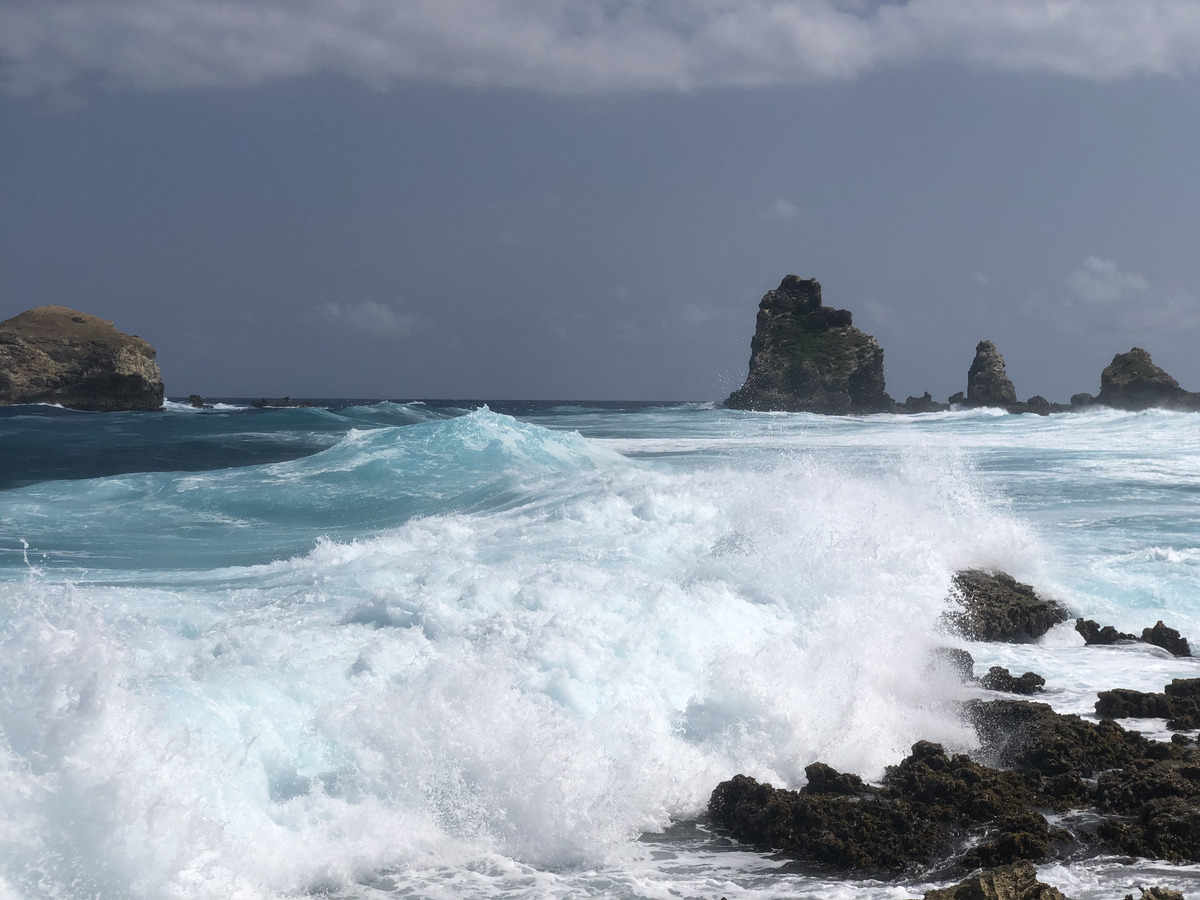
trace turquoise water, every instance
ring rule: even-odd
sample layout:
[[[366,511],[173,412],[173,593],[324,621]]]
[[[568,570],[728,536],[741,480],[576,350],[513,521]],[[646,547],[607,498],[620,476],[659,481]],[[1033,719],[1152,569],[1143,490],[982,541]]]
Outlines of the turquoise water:
[[[952,572],[966,566],[1000,567],[1062,600],[1076,613],[1135,632],[1159,619],[1200,640],[1200,418],[1190,414],[1094,412],[1041,418],[984,411],[854,418],[730,412],[703,405],[413,404],[362,402],[330,408],[257,410],[234,402],[203,411],[172,403],[162,414],[91,414],[28,406],[0,414],[0,897],[738,897],[919,897],[922,884],[859,882],[802,872],[709,833],[701,816],[713,786],[737,772],[796,787],[814,759],[873,778],[922,737],[969,750],[974,737],[954,713],[965,688],[936,680],[925,665],[927,649],[953,640],[936,629]],[[1148,647],[1086,648],[1068,625],[1033,645],[971,645],[977,664],[1042,672],[1056,709],[1089,713],[1097,691],[1115,686],[1155,689],[1200,667]],[[1043,874],[1076,899],[1120,897],[1137,882],[1200,889],[1197,869],[1100,859],[1043,867]]]

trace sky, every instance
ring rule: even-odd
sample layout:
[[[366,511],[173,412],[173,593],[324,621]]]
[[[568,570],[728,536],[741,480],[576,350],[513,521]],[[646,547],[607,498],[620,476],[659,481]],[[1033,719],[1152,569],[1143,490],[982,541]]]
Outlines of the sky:
[[[888,391],[895,397],[962,391],[978,340],[996,342],[1020,398],[1098,392],[1100,373],[1116,353],[1141,345],[1189,390],[1200,384],[1200,3],[1184,0],[291,0],[0,0],[0,320],[41,304],[61,303],[111,320],[155,345],[169,396],[716,400],[743,382],[759,299],[790,273],[820,280],[826,305],[844,309],[884,347]]]

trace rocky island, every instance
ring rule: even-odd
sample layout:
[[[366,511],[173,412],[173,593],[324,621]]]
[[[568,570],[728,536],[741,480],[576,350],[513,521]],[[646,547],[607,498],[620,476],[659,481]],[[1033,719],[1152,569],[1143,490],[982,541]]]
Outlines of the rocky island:
[[[768,411],[810,412],[830,414],[861,414],[891,411],[896,405],[885,389],[882,349],[873,337],[852,326],[852,313],[822,305],[821,286],[816,280],[787,275],[776,290],[769,291],[760,302],[746,383],[724,402],[728,408]]]
[[[968,374],[966,391],[953,394],[945,405],[932,399],[929,391],[898,404],[886,393],[882,349],[874,337],[853,327],[851,312],[823,306],[820,282],[790,274],[760,301],[746,382],[723,402],[727,408],[760,411],[810,412],[823,414],[922,413],[943,411],[953,407],[997,407],[1012,413],[1047,414],[1081,409],[1096,404],[1127,410],[1142,410],[1155,407],[1200,410],[1200,394],[1184,390],[1175,379],[1151,361],[1148,351],[1137,347],[1116,355],[1102,373],[1100,394],[1076,393],[1069,404],[1053,403],[1038,394],[1019,402],[1013,382],[1006,373],[1004,359],[993,341],[979,341]]]
[[[1112,361],[1101,373],[1101,391],[1094,401],[1100,404],[1127,410],[1140,410],[1154,407],[1185,408],[1193,409],[1200,408],[1200,393],[1189,392],[1181,387],[1178,382],[1161,368],[1153,364],[1149,353],[1142,348],[1134,347],[1127,353],[1115,355]]]
[[[0,405],[48,403],[80,410],[98,411],[159,410],[163,405],[164,387],[154,348],[144,339],[118,331],[112,322],[64,306],[52,305],[31,309],[0,323]]]

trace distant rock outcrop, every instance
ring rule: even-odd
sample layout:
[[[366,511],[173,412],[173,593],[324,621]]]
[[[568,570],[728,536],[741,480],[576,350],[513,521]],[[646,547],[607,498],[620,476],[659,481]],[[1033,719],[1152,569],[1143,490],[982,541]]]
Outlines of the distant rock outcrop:
[[[1200,395],[1183,389],[1176,380],[1158,366],[1154,365],[1148,352],[1142,348],[1134,347],[1129,352],[1115,355],[1111,363],[1102,372],[1100,393],[1095,399],[1096,403],[1126,410],[1142,410],[1154,407],[1200,408]]]
[[[909,395],[902,406],[898,405],[896,411],[900,413],[912,414],[947,411],[950,406],[933,400],[930,392],[926,391],[921,397]]]
[[[968,386],[965,398],[965,405],[976,407],[998,407],[1005,408],[1018,402],[1013,383],[1006,374],[1004,360],[993,342],[985,340],[978,343],[975,355],[968,373]]]
[[[144,340],[117,330],[113,323],[67,307],[54,305],[34,308],[0,323],[0,405],[51,403],[74,409],[98,411],[155,410],[162,408],[164,388],[154,348]]]
[[[738,409],[847,414],[892,412],[895,402],[886,394],[883,367],[883,351],[873,337],[854,328],[851,312],[822,306],[820,283],[790,275],[761,299],[751,350],[749,373],[743,386],[727,398],[725,406]]]

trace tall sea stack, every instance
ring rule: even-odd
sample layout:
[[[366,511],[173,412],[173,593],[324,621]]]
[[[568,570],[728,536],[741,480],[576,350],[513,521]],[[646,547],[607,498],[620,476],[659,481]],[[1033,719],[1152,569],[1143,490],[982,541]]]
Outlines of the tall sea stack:
[[[823,307],[820,283],[788,274],[777,289],[768,292],[760,302],[746,383],[725,401],[726,407],[751,410],[803,412],[830,414],[860,414],[893,411],[895,403],[886,393],[883,369],[883,351],[874,338],[853,327],[851,312]]]
[[[34,308],[0,323],[0,405],[47,403],[86,411],[158,410],[163,406],[164,386],[155,358],[157,352],[148,342],[117,330],[112,322],[63,306],[52,305]]]
[[[1005,408],[1018,402],[1013,384],[1006,374],[1004,359],[992,341],[985,340],[977,343],[976,352],[968,373],[968,387],[966,395],[966,405],[977,407],[1000,407]]]

